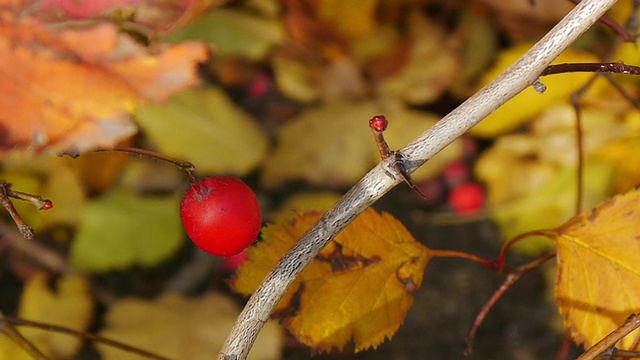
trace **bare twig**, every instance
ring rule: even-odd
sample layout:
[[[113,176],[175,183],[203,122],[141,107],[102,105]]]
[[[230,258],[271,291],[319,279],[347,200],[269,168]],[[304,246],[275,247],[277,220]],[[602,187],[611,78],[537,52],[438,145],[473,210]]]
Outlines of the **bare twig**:
[[[382,162],[368,173],[331,209],[308,230],[303,236],[279,261],[252,296],[239,316],[218,357],[225,360],[240,360],[246,358],[259,332],[269,318],[271,312],[293,281],[324,247],[358,215],[402,180],[391,162],[387,160]],[[614,4],[617,0],[583,0],[541,40],[521,58],[491,83],[470,98],[432,127],[399,151],[406,160],[405,164],[410,173],[420,166],[453,141],[520,92],[535,82],[544,69]]]
[[[26,326],[52,332],[64,334],[86,340],[89,340],[95,343],[99,343],[119,349],[123,351],[149,359],[162,360],[171,360],[169,358],[146,351],[111,339],[61,326],[23,319],[9,316],[4,317],[4,324],[11,326],[15,325]]]
[[[0,333],[4,334],[7,336],[18,345],[34,359],[37,360],[47,360],[47,357],[29,341],[17,331],[13,325],[8,321],[2,312],[0,312]]]
[[[508,273],[504,282],[496,292],[492,296],[477,315],[473,325],[467,336],[467,347],[464,353],[465,357],[472,358],[473,354],[473,342],[480,326],[491,309],[509,288],[526,273],[538,267],[543,263],[555,256],[555,251],[544,255],[528,263],[523,265]]]

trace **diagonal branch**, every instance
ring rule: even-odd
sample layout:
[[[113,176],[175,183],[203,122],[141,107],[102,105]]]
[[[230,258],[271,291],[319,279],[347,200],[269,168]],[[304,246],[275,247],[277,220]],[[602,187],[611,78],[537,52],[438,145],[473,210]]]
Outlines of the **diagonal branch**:
[[[545,68],[593,24],[614,4],[617,0],[583,0],[541,40],[521,58],[491,83],[470,98],[432,127],[400,150],[406,161],[407,171],[412,172],[453,141],[520,92],[535,82]],[[267,276],[245,306],[218,356],[219,360],[241,360],[246,358],[257,336],[270,314],[292,282],[323,248],[358,215],[402,180],[390,159],[382,162],[370,171],[289,250]],[[365,118],[362,126],[366,126]]]

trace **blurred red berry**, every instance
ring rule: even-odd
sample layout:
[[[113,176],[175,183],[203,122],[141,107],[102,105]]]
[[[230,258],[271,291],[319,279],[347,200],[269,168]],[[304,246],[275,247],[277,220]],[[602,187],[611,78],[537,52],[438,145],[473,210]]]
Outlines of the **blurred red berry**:
[[[442,199],[445,191],[442,182],[437,179],[431,179],[418,184],[419,189],[423,196],[418,196],[418,198],[423,204],[428,205],[434,205],[439,203]]]
[[[474,182],[465,182],[453,188],[448,197],[449,206],[458,214],[463,215],[469,215],[478,211],[483,207],[485,200],[485,191],[480,185]]]
[[[255,77],[249,84],[247,90],[249,96],[255,99],[259,99],[263,97],[267,94],[269,90],[271,85],[270,80],[267,74],[263,72],[259,72]]]
[[[460,160],[449,163],[443,170],[442,175],[446,184],[451,188],[453,188],[462,183],[468,181],[470,175],[470,171],[468,166],[463,160]]]
[[[246,249],[238,254],[228,257],[224,258],[223,265],[226,269],[233,272],[234,271],[239,267],[247,260],[249,259]]]

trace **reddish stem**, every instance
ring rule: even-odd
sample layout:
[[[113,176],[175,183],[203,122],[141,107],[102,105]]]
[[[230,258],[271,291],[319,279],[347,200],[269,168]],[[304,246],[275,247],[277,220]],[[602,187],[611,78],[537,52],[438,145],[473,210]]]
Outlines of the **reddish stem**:
[[[624,64],[621,60],[616,62],[594,63],[568,63],[549,65],[539,76],[545,76],[563,73],[572,72],[608,73],[635,75],[640,75],[640,67],[631,65]]]
[[[493,262],[465,252],[456,251],[452,250],[438,250],[430,249],[429,254],[433,257],[442,257],[440,258],[449,257],[462,258],[477,262],[489,269],[496,269],[494,262]]]
[[[494,266],[498,269],[502,269],[504,265],[506,254],[509,248],[514,244],[529,237],[536,236],[542,236],[551,237],[552,235],[546,230],[533,230],[535,231],[526,232],[519,235],[513,238],[506,243],[503,247],[498,257],[494,262]]]
[[[504,282],[496,292],[492,296],[477,315],[472,328],[470,330],[467,336],[467,347],[463,354],[467,357],[470,358],[473,352],[473,342],[480,326],[486,317],[488,313],[506,291],[521,277],[527,272],[539,266],[546,261],[554,257],[556,253],[549,253],[524,265],[510,272]]]

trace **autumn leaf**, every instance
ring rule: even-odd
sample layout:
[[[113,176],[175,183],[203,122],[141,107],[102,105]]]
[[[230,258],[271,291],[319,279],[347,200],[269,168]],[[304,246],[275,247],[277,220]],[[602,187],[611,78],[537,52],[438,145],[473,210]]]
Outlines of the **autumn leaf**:
[[[557,251],[558,274],[555,293],[562,313],[575,341],[589,348],[623,323],[629,315],[640,311],[640,268],[637,263],[640,252],[640,187],[627,193],[609,199],[593,210],[579,215],[557,229],[544,232],[555,241]],[[640,331],[636,330],[625,338],[618,346],[628,350]]]
[[[334,101],[317,108],[308,110],[281,127],[277,136],[278,144],[272,155],[266,159],[262,180],[265,186],[273,187],[289,181],[302,180],[312,184],[327,186],[343,186],[353,184],[381,159],[367,122],[372,116],[382,113],[386,115],[390,123],[385,135],[390,145],[394,150],[435,124],[439,118],[430,113],[411,110],[398,101],[389,101],[383,106],[371,101],[358,102]],[[435,177],[446,164],[461,155],[462,143],[458,139],[413,174],[414,181],[421,181]]]
[[[188,298],[172,293],[165,293],[154,300],[129,298],[118,300],[113,303],[105,317],[105,328],[101,331],[101,335],[173,359],[188,359],[192,360],[209,359],[220,351],[225,337],[230,331],[240,311],[238,307],[232,299],[213,293],[194,298]],[[273,322],[268,322],[260,333],[248,356],[251,360],[273,360],[280,359],[283,340],[281,328]],[[96,347],[104,360],[135,360],[141,357],[108,346],[100,345]]]
[[[283,42],[285,38],[283,26],[277,19],[269,19],[254,15],[247,11],[239,11],[228,9],[222,9],[213,11],[181,29],[168,37],[173,42],[182,42],[186,40],[196,40],[210,43],[216,48],[216,54],[241,56],[254,61],[263,60],[269,51],[275,46]]]
[[[549,107],[530,121],[529,132],[503,135],[478,157],[474,171],[477,178],[486,184],[490,215],[498,224],[504,238],[508,239],[527,231],[558,226],[575,214],[578,152],[576,146],[575,111],[568,103]],[[626,153],[621,153],[619,147],[614,145],[631,138],[636,139],[638,131],[611,112],[599,107],[585,105],[582,109],[582,152],[584,164],[581,181],[583,186],[583,204],[585,208],[593,207],[611,195],[611,183],[625,168],[634,168],[633,162],[635,151],[625,145]],[[520,250],[533,254],[546,250],[546,242],[520,242],[515,246]],[[627,181],[637,183],[640,179],[631,177]],[[615,168],[613,158],[618,159],[619,167]]]
[[[354,40],[362,38],[370,34],[376,27],[376,12],[378,0],[322,0],[317,3],[317,11],[319,19],[332,25],[336,32],[347,39]]]
[[[179,199],[175,196],[167,198],[135,196],[127,193],[112,191],[88,203],[82,215],[77,234],[72,245],[70,257],[73,265],[86,271],[101,272],[117,269],[123,269],[134,265],[153,266],[170,256],[181,245],[183,238],[183,231],[178,215]]]
[[[43,0],[38,5],[41,10],[60,10],[72,18],[81,19],[93,17],[99,15],[104,12],[119,7],[137,5],[143,1],[141,0],[59,0]]]
[[[196,64],[207,58],[207,50],[202,44],[188,43],[167,47],[160,46],[152,51],[134,43],[128,36],[118,33],[114,25],[103,23],[88,27],[57,27],[45,24],[34,18],[26,17],[15,18],[10,14],[5,14],[0,26],[0,122],[4,134],[0,143],[0,152],[11,150],[27,150],[31,153],[46,150],[56,152],[71,150],[80,152],[98,147],[109,147],[138,130],[129,117],[138,104],[145,101],[163,101],[172,93],[197,82]]]
[[[81,275],[67,275],[57,281],[55,291],[49,287],[45,274],[41,273],[32,277],[26,284],[20,302],[19,317],[24,319],[43,322],[82,331],[90,325],[94,311],[88,282]],[[48,357],[58,359],[71,358],[77,353],[82,343],[80,339],[66,335],[40,329],[30,328],[21,328],[19,332]],[[8,337],[0,336],[0,359],[26,360],[33,359],[17,345],[11,342]]]
[[[245,175],[256,167],[267,154],[268,142],[267,136],[255,120],[232,102],[219,87],[207,89],[190,89],[177,94],[164,104],[152,104],[140,108],[136,117],[138,123],[164,154],[192,162],[201,172],[218,174],[222,173],[229,174]]]
[[[576,73],[563,74],[544,77],[540,80],[547,88],[543,94],[536,93],[533,87],[529,87],[517,95],[470,130],[471,134],[483,137],[495,137],[510,131],[516,128],[539,113],[544,109],[550,106],[565,102],[569,99],[569,96],[590,79],[592,75],[588,73]],[[513,47],[502,52],[493,68],[486,72],[482,78],[480,86],[484,86],[490,82],[528,50],[531,48],[532,44],[525,43]],[[572,62],[596,62],[600,60],[591,53],[568,49],[559,56],[553,63],[558,64]]]
[[[419,105],[431,102],[439,97],[449,86],[455,82],[460,66],[458,57],[454,53],[451,45],[446,43],[444,36],[440,29],[417,12],[412,12],[409,18],[409,25],[411,33],[411,44],[406,65],[397,73],[383,80],[378,84],[377,91],[381,97],[397,97],[412,105]]]
[[[389,214],[368,209],[334,239],[298,277],[273,311],[283,317],[283,324],[303,343],[318,351],[326,351],[334,347],[341,349],[352,340],[357,351],[377,346],[386,339],[393,336],[406,316],[413,302],[413,293],[420,288],[424,270],[431,256],[428,249],[416,242],[404,226]],[[254,291],[262,280],[283,254],[322,215],[317,210],[298,213],[293,213],[291,217],[263,230],[264,241],[249,249],[249,260],[240,267],[231,283],[233,290],[246,295]]]

